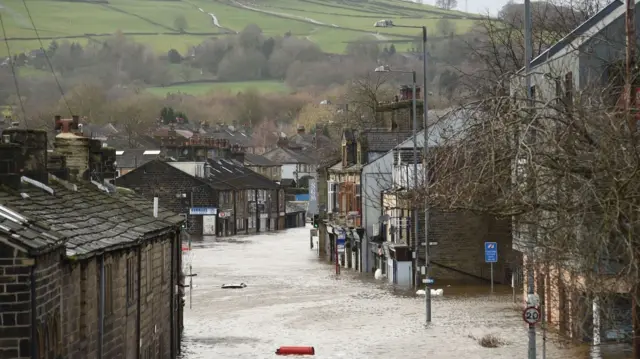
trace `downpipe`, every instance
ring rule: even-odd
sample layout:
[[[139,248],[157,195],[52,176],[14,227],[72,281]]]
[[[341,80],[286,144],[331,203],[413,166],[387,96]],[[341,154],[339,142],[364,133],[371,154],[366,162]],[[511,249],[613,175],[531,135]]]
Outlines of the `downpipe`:
[[[172,238],[170,242],[170,290],[169,302],[170,306],[170,326],[171,324],[170,333],[171,342],[170,345],[170,358],[176,358],[176,326],[175,305],[177,289],[174,272],[175,272],[175,264],[174,262],[175,258],[176,240],[179,235],[177,231],[176,233]]]
[[[137,358],[141,358],[141,349],[142,345],[141,334],[141,293],[142,295],[141,288],[141,244],[137,249],[137,309],[136,314],[137,318],[136,322],[137,348]]]
[[[36,359],[40,357],[38,352],[37,339],[37,309],[36,286],[36,276],[35,271],[36,267],[35,263],[31,268],[30,275],[31,286],[30,290],[31,298],[31,358]]]

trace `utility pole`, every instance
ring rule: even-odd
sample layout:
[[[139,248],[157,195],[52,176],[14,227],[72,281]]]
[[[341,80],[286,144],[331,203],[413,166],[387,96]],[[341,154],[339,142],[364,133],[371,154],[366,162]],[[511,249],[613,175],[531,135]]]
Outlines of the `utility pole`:
[[[531,8],[531,0],[524,0],[525,35],[525,84],[526,88],[527,104],[530,110],[533,108],[533,103],[530,72],[532,56],[532,31]],[[534,224],[531,233],[534,238],[530,238],[530,246],[527,257],[527,275],[528,293],[530,298],[534,298],[535,290],[534,283],[535,279],[534,272],[534,258],[535,244],[537,241],[537,232]],[[529,324],[528,333],[529,338],[528,349],[528,359],[536,359],[536,335],[535,324]],[[532,138],[535,142],[535,133]],[[535,193],[535,184],[534,191]]]
[[[426,279],[425,290],[425,315],[427,324],[431,322],[431,297],[430,286],[428,282],[430,278],[430,247],[428,235],[429,225],[429,205],[428,200],[430,180],[428,170],[429,166],[428,155],[428,107],[427,94],[428,96],[427,83],[427,66],[428,62],[427,53],[427,30],[425,26],[422,27],[423,73],[423,115],[424,119],[423,128],[423,166],[425,193],[424,200],[424,212],[425,222],[424,226],[425,254],[425,275]]]

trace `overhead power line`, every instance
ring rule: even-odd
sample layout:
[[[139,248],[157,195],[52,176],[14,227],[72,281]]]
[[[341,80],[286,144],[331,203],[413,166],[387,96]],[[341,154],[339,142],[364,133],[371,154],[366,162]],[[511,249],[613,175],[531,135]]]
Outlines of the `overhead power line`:
[[[9,58],[9,62],[11,70],[17,97],[19,102],[25,127],[27,127],[27,119],[25,110],[24,105],[20,91],[19,84],[17,76],[15,69],[15,65],[11,51],[5,28],[4,22],[2,16],[2,12],[0,12],[0,26],[2,30],[2,33]]]
[[[55,72],[46,50],[45,49],[36,26],[33,20],[32,16],[28,7],[25,0],[22,1],[30,22],[34,31],[45,59],[52,74],[62,98],[63,101],[69,112],[69,115],[72,116],[73,112],[70,107],[67,100],[63,89],[61,85]],[[6,35],[5,38],[6,41]]]

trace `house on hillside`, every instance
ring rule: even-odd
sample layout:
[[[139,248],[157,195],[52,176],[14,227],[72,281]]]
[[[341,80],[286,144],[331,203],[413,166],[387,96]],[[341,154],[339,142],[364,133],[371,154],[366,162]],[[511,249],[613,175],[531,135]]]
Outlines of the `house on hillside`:
[[[66,120],[56,116],[56,127],[61,131],[53,141],[56,153],[55,176],[49,170],[47,134],[43,131],[18,129],[4,129],[0,153],[5,164],[0,170],[0,260],[3,264],[0,281],[15,284],[5,287],[2,318],[14,318],[0,323],[4,335],[2,351],[6,357],[25,359],[30,358],[147,357],[152,354],[164,358],[175,358],[179,355],[182,326],[182,309],[180,291],[173,290],[179,285],[181,274],[181,230],[182,218],[161,208],[139,207],[134,194],[122,195],[104,181],[115,173],[113,149],[102,147],[100,141],[83,136],[79,130],[77,118]],[[112,343],[108,338],[122,338]],[[60,161],[60,156],[66,156],[66,161]]]
[[[620,273],[623,261],[609,253],[600,260],[601,264],[587,264],[589,270],[578,266],[578,257],[548,266],[531,260],[530,255],[539,241],[524,226],[515,224],[514,228],[513,249],[523,254],[524,278],[528,277],[527,268],[533,267],[535,292],[545,306],[546,321],[563,335],[580,340],[586,339],[596,344],[607,341],[627,340],[633,336],[632,326],[632,283],[622,283],[601,291],[602,296],[609,297],[608,303],[601,303],[599,293],[592,293],[587,298],[586,293],[595,289],[586,287],[585,278],[594,278],[601,283],[623,277]],[[579,106],[587,97],[589,102],[603,102],[613,108],[624,100],[621,72],[624,68],[626,46],[625,31],[625,1],[614,0],[589,19],[580,25],[564,38],[532,60],[530,73],[532,94],[539,103],[555,101],[571,111],[571,106]],[[525,93],[526,89],[523,76],[512,78],[511,89],[512,94]],[[580,224],[576,238],[601,237],[601,233],[590,234],[587,225]],[[593,307],[603,313],[623,313],[618,315],[606,315],[596,321]],[[640,28],[640,18],[635,16],[635,27]],[[638,93],[638,85],[634,83],[633,93]],[[635,8],[637,13],[640,1],[635,0]],[[610,97],[598,98],[603,92]],[[549,188],[539,189],[549,192]],[[616,242],[613,234],[611,241]]]
[[[283,146],[284,147],[278,147],[262,155],[269,160],[281,166],[281,172],[280,177],[282,180],[287,179],[295,180],[299,187],[307,187],[303,185],[308,182],[310,178],[315,178],[317,165],[316,159],[308,156],[298,151],[293,150]]]
[[[270,160],[263,156],[250,153],[244,153],[244,165],[248,168],[255,172],[264,176],[276,182],[280,181],[281,177],[282,165]]]
[[[116,176],[119,177],[142,165],[159,157],[161,153],[161,150],[153,149],[127,149],[125,150],[116,150],[116,164],[117,171]]]

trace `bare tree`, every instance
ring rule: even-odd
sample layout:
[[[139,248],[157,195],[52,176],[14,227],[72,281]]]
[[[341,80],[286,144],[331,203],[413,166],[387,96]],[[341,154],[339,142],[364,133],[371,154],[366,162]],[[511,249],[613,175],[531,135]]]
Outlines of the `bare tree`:
[[[436,6],[446,10],[451,10],[456,8],[458,4],[457,0],[436,0]]]

